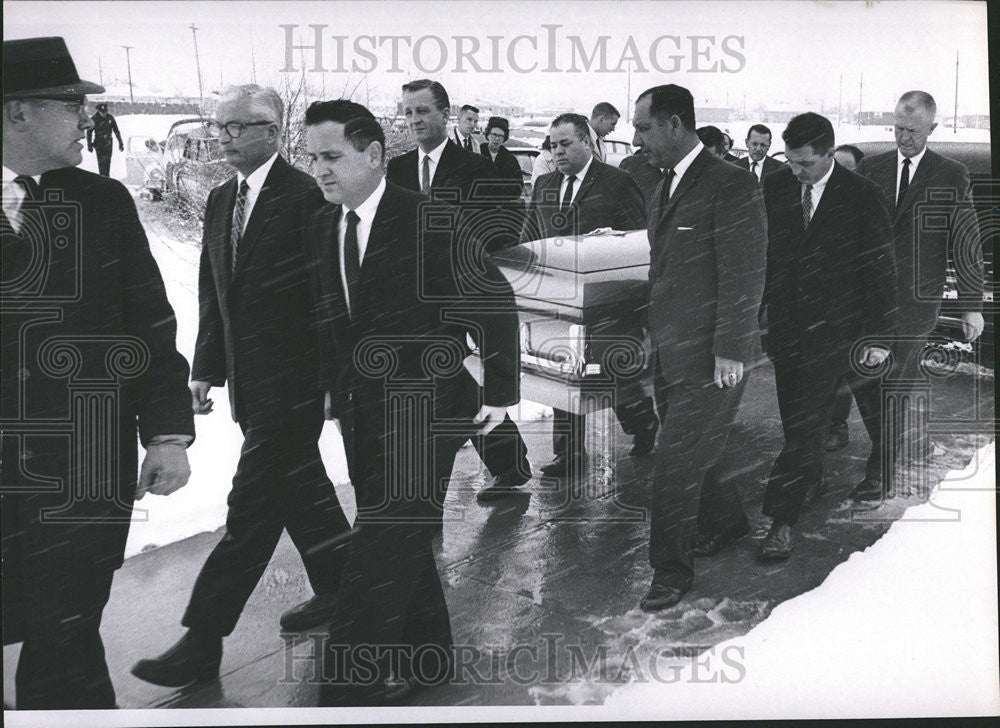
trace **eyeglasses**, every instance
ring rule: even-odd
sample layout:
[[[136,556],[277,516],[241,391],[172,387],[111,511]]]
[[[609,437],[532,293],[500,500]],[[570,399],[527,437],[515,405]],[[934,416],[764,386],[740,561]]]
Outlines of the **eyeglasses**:
[[[246,127],[268,125],[276,123],[271,121],[241,122],[230,122],[223,124],[214,121],[210,121],[204,124],[211,138],[220,138],[223,128],[230,137],[234,139],[239,138]]]
[[[42,102],[41,106],[47,106],[49,102],[59,102],[67,112],[73,115],[78,116],[85,111],[85,102],[83,99],[62,97],[33,97],[27,100]]]

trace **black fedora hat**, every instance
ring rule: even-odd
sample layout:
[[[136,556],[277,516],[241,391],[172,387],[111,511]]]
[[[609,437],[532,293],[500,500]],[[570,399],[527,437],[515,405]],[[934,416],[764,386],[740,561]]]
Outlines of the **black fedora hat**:
[[[80,96],[105,92],[104,87],[98,84],[81,80],[64,41],[62,37],[41,37],[3,41],[3,98],[22,98],[62,96]]]

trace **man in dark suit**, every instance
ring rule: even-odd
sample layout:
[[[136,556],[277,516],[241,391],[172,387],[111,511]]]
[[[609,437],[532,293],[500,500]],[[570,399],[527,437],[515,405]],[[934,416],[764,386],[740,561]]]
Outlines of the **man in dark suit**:
[[[318,442],[323,423],[323,392],[317,386],[318,356],[302,239],[303,220],[324,203],[310,176],[293,168],[279,154],[284,105],[273,89],[248,85],[231,89],[217,110],[214,129],[227,162],[237,170],[237,176],[211,191],[206,208],[199,283],[200,319],[190,389],[196,414],[211,412],[210,388],[228,383],[231,413],[246,437],[228,501],[226,531],[199,573],[182,623],[189,631],[161,657],[139,661],[132,670],[137,677],[159,685],[177,686],[218,676],[223,637],[231,634],[247,601],[270,560],[283,529],[287,529],[302,558],[316,596],[282,616],[282,629],[303,631],[330,618],[346,549],[349,526],[321,460]]]
[[[650,163],[667,169],[650,210],[648,228],[651,250],[648,324],[654,350],[657,404],[661,417],[653,484],[650,544],[650,562],[654,570],[652,584],[640,607],[653,612],[677,604],[690,588],[694,578],[693,548],[703,555],[712,554],[747,532],[747,521],[734,486],[716,471],[745,386],[744,366],[752,360],[758,334],[757,313],[764,281],[766,237],[764,211],[760,193],[748,175],[710,153],[700,142],[696,132],[693,97],[688,90],[672,84],[651,88],[637,98],[633,122],[635,129],[633,145],[643,149]]]
[[[96,112],[91,118],[94,127],[87,130],[87,139],[88,151],[92,152],[96,149],[99,171],[101,175],[106,177],[110,176],[110,164],[113,151],[112,134],[117,138],[119,150],[124,152],[124,144],[115,117],[108,112],[107,103],[98,103]]]
[[[431,207],[426,198],[384,180],[384,134],[368,109],[347,100],[314,103],[306,112],[307,147],[317,182],[329,202],[308,221],[307,238],[313,291],[319,305],[321,333],[321,382],[328,391],[327,416],[339,420],[358,507],[349,559],[344,569],[337,609],[324,650],[320,704],[331,705],[383,702],[399,695],[386,687],[390,673],[405,686],[445,680],[450,668],[451,633],[448,613],[431,548],[456,452],[473,430],[488,431],[504,419],[506,408],[519,400],[517,317],[511,288],[487,256],[477,270],[453,265],[453,236],[468,241],[457,229],[460,213],[454,206]],[[477,330],[485,375],[482,389],[463,366],[466,335]],[[367,677],[353,668],[366,669],[364,662],[375,667]],[[426,652],[438,660],[412,659]],[[357,650],[376,650],[367,660]],[[399,647],[392,660],[385,651]]]
[[[607,152],[604,140],[610,133],[614,131],[620,118],[620,113],[610,102],[598,102],[593,108],[589,121],[589,134],[595,159],[603,163],[607,163]]]
[[[186,484],[190,472],[185,448],[195,436],[187,386],[188,364],[175,347],[176,321],[131,196],[119,182],[77,169],[89,120],[84,94],[104,92],[100,85],[80,80],[63,38],[31,38],[3,43],[3,214],[0,224],[2,243],[2,359],[0,363],[0,411],[2,415],[2,486],[3,644],[23,642],[15,678],[17,710],[111,709],[116,701],[99,629],[115,570],[122,565],[133,502],[148,492],[165,496]],[[138,480],[137,433],[146,453]]]
[[[754,124],[749,128],[746,140],[748,156],[734,162],[739,166],[750,171],[755,177],[760,185],[768,175],[786,166],[777,160],[767,155],[772,142],[772,134],[770,129],[762,124]]]
[[[640,229],[647,223],[642,192],[629,174],[599,161],[594,157],[588,120],[583,115],[568,113],[555,117],[549,131],[553,158],[558,171],[540,176],[532,190],[532,200],[521,236],[521,242],[559,236],[577,236],[605,226],[619,231]],[[645,395],[637,378],[619,383],[614,410],[624,431],[635,436],[631,455],[645,455],[651,451],[658,425],[651,398]],[[585,416],[554,408],[553,429],[553,448],[556,459],[541,468],[543,473],[554,476],[576,475],[583,471],[586,458],[584,446]],[[641,342],[642,332],[637,327],[632,331],[613,331],[614,335],[634,338]]]
[[[618,168],[626,171],[633,176],[642,193],[647,207],[653,198],[653,194],[663,177],[663,170],[649,163],[648,159],[645,153],[640,150],[635,153],[623,159]]]
[[[459,110],[457,122],[450,135],[451,140],[458,146],[466,151],[475,152],[485,143],[485,138],[478,133],[479,109],[473,105],[465,104]]]
[[[403,107],[410,130],[419,147],[388,161],[386,179],[395,185],[460,205],[470,229],[475,228],[487,251],[504,245],[507,238],[506,231],[516,227],[520,220],[519,216],[508,219],[511,213],[507,207],[506,183],[498,178],[494,165],[480,153],[464,151],[446,137],[450,105],[446,89],[436,81],[421,79],[403,85]],[[489,500],[507,495],[528,481],[531,475],[526,446],[515,423],[508,417],[485,438],[477,437],[472,441],[494,481],[477,495],[478,500]],[[500,232],[497,242],[481,236],[492,231]],[[471,251],[476,259],[480,253]]]
[[[955,261],[958,298],[964,303],[963,326],[965,339],[972,342],[982,333],[983,259],[979,232],[971,198],[969,173],[965,166],[927,148],[927,139],[935,128],[936,104],[932,96],[922,91],[910,91],[901,96],[894,111],[897,150],[861,159],[857,171],[875,183],[892,219],[898,275],[899,307],[897,339],[893,347],[893,364],[889,379],[916,381],[924,378],[919,371],[920,355],[938,319],[949,256]],[[881,393],[877,382],[870,381],[854,394],[873,444],[864,479],[851,494],[857,501],[880,501],[892,488],[896,465],[924,466],[929,446],[925,432],[890,427],[890,420],[881,416]],[[930,202],[932,194],[952,208],[943,227],[921,219],[921,203]],[[898,462],[904,452],[911,455],[910,463]],[[894,444],[886,453],[881,446],[889,440]]]
[[[783,133],[788,166],[765,179],[764,189],[768,228],[767,280],[764,297],[768,327],[768,354],[774,363],[775,379],[785,443],[770,472],[762,511],[774,520],[761,548],[761,557],[770,560],[786,559],[792,552],[792,530],[809,489],[821,488],[824,441],[839,378],[857,366],[877,368],[888,355],[888,346],[859,342],[863,339],[888,340],[895,326],[896,276],[889,216],[873,183],[833,162],[834,132],[829,120],[812,112],[793,117]]]

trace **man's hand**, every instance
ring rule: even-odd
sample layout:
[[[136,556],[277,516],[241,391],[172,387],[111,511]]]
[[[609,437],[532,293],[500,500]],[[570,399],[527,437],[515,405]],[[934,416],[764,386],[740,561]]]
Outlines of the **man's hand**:
[[[191,472],[185,447],[177,444],[149,445],[142,464],[135,499],[139,500],[148,492],[158,495],[168,495],[181,488],[188,482]]]
[[[732,360],[716,356],[715,361],[714,383],[718,388],[729,387],[734,387],[743,379],[743,362]]]
[[[506,415],[507,407],[497,407],[484,405],[479,411],[473,419],[474,424],[480,425],[476,434],[486,435],[499,425],[503,420]]]
[[[208,382],[195,380],[189,383],[189,388],[192,394],[192,409],[195,415],[203,415],[211,412],[213,408],[213,401],[207,397],[212,385]]]
[[[962,320],[963,322],[963,333],[966,340],[970,342],[975,341],[981,335],[984,328],[984,319],[982,314],[978,312],[968,312],[963,314]]]
[[[124,145],[123,143],[119,143],[119,148],[120,152],[124,152],[125,150]]]
[[[861,362],[865,367],[874,368],[883,363],[889,355],[889,350],[881,346],[866,346],[862,353]]]

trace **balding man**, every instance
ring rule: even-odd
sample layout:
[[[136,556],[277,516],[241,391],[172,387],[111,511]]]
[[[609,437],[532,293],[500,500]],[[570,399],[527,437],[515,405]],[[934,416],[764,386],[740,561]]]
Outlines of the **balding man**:
[[[958,299],[964,303],[963,326],[965,339],[972,342],[982,333],[984,322],[982,314],[983,272],[982,250],[970,192],[970,176],[966,167],[927,148],[927,141],[936,126],[936,103],[931,95],[922,91],[911,91],[901,95],[894,112],[897,150],[862,158],[857,171],[877,184],[892,218],[899,290],[898,341],[893,350],[894,365],[889,378],[900,380],[919,380],[919,358],[940,311],[949,253],[956,264]],[[873,382],[854,394],[873,444],[864,479],[851,494],[857,501],[879,501],[893,484],[885,481],[893,478],[897,458],[904,448],[919,460],[927,445],[925,432],[883,432],[879,383]],[[931,193],[952,195],[954,208],[945,227],[932,229],[920,219],[921,202],[927,201]],[[894,446],[885,454],[880,447],[886,437],[893,440]]]
[[[161,657],[139,661],[131,671],[139,678],[159,685],[178,686],[218,676],[223,637],[231,633],[247,600],[269,562],[283,529],[287,529],[303,560],[315,597],[282,615],[281,627],[294,632],[323,623],[332,614],[341,568],[346,556],[347,522],[321,460],[318,441],[324,421],[323,394],[318,385],[319,358],[301,233],[306,218],[323,204],[323,197],[311,177],[288,164],[279,154],[284,107],[279,95],[271,89],[247,85],[230,89],[220,105],[211,128],[236,176],[210,192],[206,209],[199,283],[200,319],[190,387],[195,414],[206,414],[212,411],[211,387],[228,385],[232,417],[241,426],[245,439],[229,499],[226,531],[199,573],[182,623],[189,631]]]

